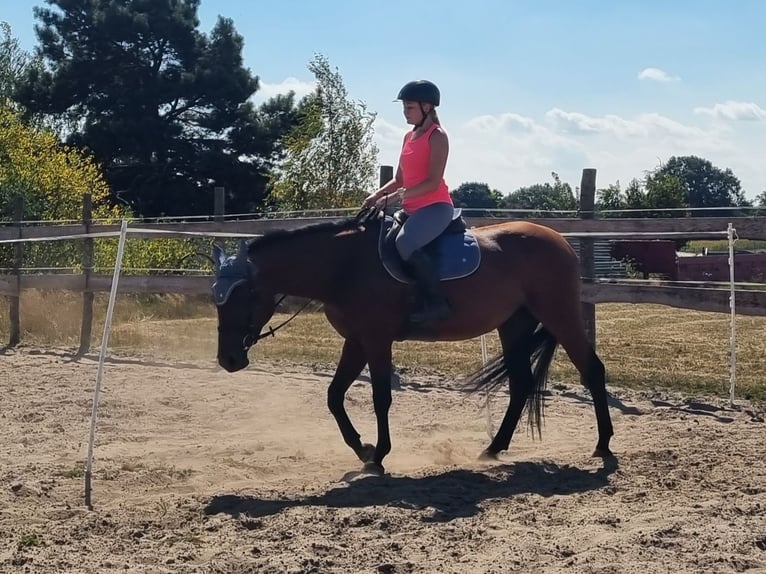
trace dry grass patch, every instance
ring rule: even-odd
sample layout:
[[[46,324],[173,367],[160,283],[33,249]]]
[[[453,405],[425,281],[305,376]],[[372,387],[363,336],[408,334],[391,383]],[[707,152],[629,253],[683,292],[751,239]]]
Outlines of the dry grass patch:
[[[726,395],[729,381],[729,316],[653,305],[603,304],[597,306],[597,332],[598,350],[607,368],[610,384],[645,389],[674,389],[690,394]],[[178,360],[214,361],[216,350],[216,323],[214,306],[204,297],[190,298],[173,295],[139,297],[126,295],[118,297],[109,348],[115,353],[147,355]],[[322,369],[332,369],[339,356],[342,342],[321,313],[305,311],[275,336],[261,341],[251,352],[251,361],[296,363]],[[47,347],[76,347],[79,343],[81,298],[78,294],[24,292],[22,303],[23,340],[27,343]],[[479,338],[461,342],[437,343],[403,342],[394,345],[394,361],[404,373],[428,372],[450,378],[460,378],[481,365],[481,346]],[[766,398],[766,362],[763,358],[766,353],[766,317],[739,316],[737,320],[738,354],[737,373],[738,395],[762,401]],[[553,380],[577,381],[577,375],[563,352],[559,351],[552,370]],[[104,295],[97,298],[93,348],[100,343],[106,299]],[[7,338],[7,309],[5,305],[0,312],[0,335]],[[490,357],[499,352],[499,343],[495,334],[487,336]],[[271,324],[276,324],[288,315],[277,314]]]

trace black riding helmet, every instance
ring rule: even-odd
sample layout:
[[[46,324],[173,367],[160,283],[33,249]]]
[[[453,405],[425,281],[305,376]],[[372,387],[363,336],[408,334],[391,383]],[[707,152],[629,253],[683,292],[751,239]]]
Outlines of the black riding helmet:
[[[418,80],[409,82],[402,87],[395,101],[411,101],[418,102],[422,116],[422,120],[414,127],[416,129],[422,126],[428,116],[423,107],[423,103],[427,103],[431,104],[435,107],[439,106],[440,100],[440,93],[438,87],[433,83],[427,80]]]
[[[395,101],[414,101],[424,103],[429,103],[436,107],[440,105],[440,92],[437,86],[432,82],[425,80],[418,80],[409,82],[402,87]]]

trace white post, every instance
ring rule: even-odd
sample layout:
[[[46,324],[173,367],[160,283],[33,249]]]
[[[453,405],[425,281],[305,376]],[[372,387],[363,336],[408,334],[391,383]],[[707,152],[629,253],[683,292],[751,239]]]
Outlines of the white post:
[[[127,220],[123,219],[121,224],[119,240],[114,270],[104,327],[97,371],[93,400],[85,476],[85,502],[88,509],[93,510],[91,498],[91,486],[92,464],[98,405],[104,365],[113,313],[117,292],[118,282],[120,274],[127,232]]]
[[[729,255],[730,295],[730,326],[731,330],[730,343],[730,404],[734,407],[734,401],[736,378],[736,318],[735,295],[734,248],[734,244],[736,232],[729,222],[727,232]]]

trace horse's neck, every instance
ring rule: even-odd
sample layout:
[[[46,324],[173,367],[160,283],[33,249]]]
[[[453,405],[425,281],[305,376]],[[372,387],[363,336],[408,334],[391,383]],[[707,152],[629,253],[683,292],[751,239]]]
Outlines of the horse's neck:
[[[335,290],[335,283],[341,275],[342,270],[348,265],[352,252],[352,241],[339,239],[329,234],[319,233],[294,237],[268,247],[256,259],[258,266],[263,268],[263,274],[268,280],[275,292],[322,301],[328,301]]]

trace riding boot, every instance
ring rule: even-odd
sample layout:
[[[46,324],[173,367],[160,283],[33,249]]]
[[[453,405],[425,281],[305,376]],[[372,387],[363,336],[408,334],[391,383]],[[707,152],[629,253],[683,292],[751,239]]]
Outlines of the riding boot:
[[[424,250],[420,249],[414,252],[407,261],[409,269],[414,278],[416,287],[419,293],[419,307],[414,310],[410,316],[410,323],[419,325],[441,321],[447,318],[451,313],[448,303],[444,294],[434,261]]]

